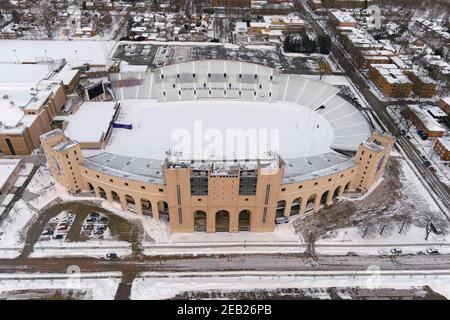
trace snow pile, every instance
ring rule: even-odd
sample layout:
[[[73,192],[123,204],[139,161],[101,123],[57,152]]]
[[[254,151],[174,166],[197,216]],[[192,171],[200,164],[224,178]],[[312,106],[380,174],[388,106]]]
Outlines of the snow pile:
[[[168,299],[187,291],[203,291],[212,290],[229,291],[244,290],[248,291],[261,289],[298,288],[319,288],[342,287],[378,288],[409,289],[415,287],[428,285],[447,297],[450,297],[450,275],[405,275],[395,273],[385,274],[381,271],[374,279],[374,274],[359,274],[352,272],[331,272],[334,276],[316,274],[312,272],[299,272],[297,276],[293,271],[290,275],[283,272],[275,274],[256,272],[253,276],[251,272],[227,272],[210,274],[203,276],[199,273],[189,274],[182,276],[178,274],[170,274],[144,273],[142,277],[134,279],[130,299]],[[329,299],[328,295],[318,291],[318,295],[311,294],[312,298]],[[312,289],[311,293],[316,292]]]
[[[23,290],[56,289],[76,289],[81,290],[85,289],[90,290],[93,300],[110,300],[114,299],[117,289],[121,279],[121,272],[95,273],[70,273],[68,267],[68,274],[45,274],[41,273],[31,274],[0,274],[0,293],[6,293],[10,291]],[[78,268],[76,265],[74,268]]]

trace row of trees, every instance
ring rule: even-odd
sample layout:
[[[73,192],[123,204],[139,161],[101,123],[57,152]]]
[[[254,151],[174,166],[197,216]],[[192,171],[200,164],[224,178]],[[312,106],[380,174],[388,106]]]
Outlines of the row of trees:
[[[329,54],[331,47],[331,40],[329,36],[324,34],[319,35],[315,38],[309,34],[303,33],[305,34],[293,34],[287,35],[285,39],[283,44],[283,48],[285,52],[303,53],[314,53],[318,52],[322,54]]]

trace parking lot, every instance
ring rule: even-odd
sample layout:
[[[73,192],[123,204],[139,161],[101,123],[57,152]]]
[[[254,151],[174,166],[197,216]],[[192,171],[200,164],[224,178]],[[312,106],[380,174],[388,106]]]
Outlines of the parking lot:
[[[96,212],[90,212],[83,222],[80,233],[81,236],[90,239],[100,239],[100,240],[105,238],[105,236],[111,236],[108,227],[108,218],[103,214]]]
[[[59,214],[48,221],[38,241],[42,241],[57,240],[64,241],[66,238],[70,230],[75,219],[75,214],[65,211]]]

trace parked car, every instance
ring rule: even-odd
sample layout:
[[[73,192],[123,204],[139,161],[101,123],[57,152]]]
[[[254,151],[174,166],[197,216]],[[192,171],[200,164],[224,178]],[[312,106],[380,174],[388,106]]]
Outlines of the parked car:
[[[83,230],[87,231],[91,231],[95,228],[94,227],[93,225],[84,225],[82,228]]]
[[[118,260],[119,258],[117,254],[115,253],[107,253],[105,257],[108,260]]]
[[[439,254],[439,251],[438,250],[434,248],[429,248],[431,249],[427,249],[426,252],[427,254],[434,255]]]
[[[91,212],[90,214],[89,212],[89,217],[91,217],[96,218],[100,216],[100,214],[96,212]]]
[[[51,219],[50,218],[49,223],[54,224],[58,223],[59,222],[59,218],[57,217],[55,217]]]
[[[68,230],[69,226],[64,224],[62,225],[61,225],[56,229],[59,231],[63,231]]]
[[[358,256],[358,254],[354,252],[350,251],[347,253],[347,256]]]
[[[65,236],[62,234],[57,234],[52,237],[52,238],[56,240],[59,240],[64,239]]]
[[[100,217],[102,218],[98,219],[98,222],[101,223],[107,223],[108,222],[108,218],[106,217]]]
[[[289,218],[287,217],[278,217],[275,219],[275,223],[278,224],[287,223],[289,222]]]
[[[434,167],[430,166],[429,169],[431,172],[436,173],[437,171]]]
[[[426,167],[430,167],[431,166],[431,162],[427,160],[426,161],[425,159],[424,164]]]
[[[100,230],[96,230],[92,233],[95,235],[103,235],[104,231]]]
[[[45,230],[42,234],[44,236],[50,236],[54,234],[54,229],[49,229]]]
[[[89,223],[93,223],[97,222],[97,218],[92,218],[94,217],[86,219],[86,222]]]
[[[105,231],[107,228],[107,226],[105,225],[97,225],[96,227],[96,231],[97,230]]]
[[[401,254],[402,252],[402,250],[397,248],[393,248],[392,250],[391,248],[391,253],[394,254]]]

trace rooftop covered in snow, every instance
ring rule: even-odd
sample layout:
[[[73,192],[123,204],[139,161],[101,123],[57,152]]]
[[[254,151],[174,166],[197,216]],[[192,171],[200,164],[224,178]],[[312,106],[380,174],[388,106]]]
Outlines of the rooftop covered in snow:
[[[84,102],[75,113],[69,116],[67,122],[67,126],[65,129],[65,135],[71,139],[77,141],[83,146],[83,144],[96,144],[101,143],[110,127],[110,125],[113,120],[118,108],[118,102]]]

